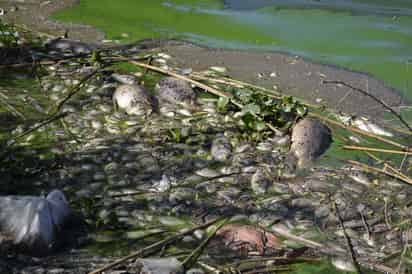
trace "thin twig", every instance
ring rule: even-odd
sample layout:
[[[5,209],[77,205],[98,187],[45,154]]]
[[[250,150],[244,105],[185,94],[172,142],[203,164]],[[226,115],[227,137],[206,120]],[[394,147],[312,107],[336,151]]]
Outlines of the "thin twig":
[[[228,219],[224,219],[218,223],[214,228],[212,232],[210,232],[209,236],[187,257],[185,259],[182,263],[183,266],[185,270],[192,268],[196,261],[200,256],[210,241],[216,234],[219,229],[227,223]]]
[[[102,70],[99,69],[97,69],[95,70],[84,77],[80,80],[80,82],[71,88],[68,94],[64,99],[60,101],[52,115],[52,116],[60,112],[65,103],[69,100],[82,88],[83,84],[93,77],[94,76]]]
[[[41,122],[29,129],[18,135],[19,136],[14,137],[14,140],[17,140],[47,125],[68,115],[70,113],[64,112],[53,116]]]
[[[135,252],[117,260],[100,268],[89,273],[90,274],[98,274],[111,269],[119,265],[124,263],[129,260],[132,259],[143,256],[148,253],[163,247],[164,246],[172,243],[189,234],[193,233],[195,230],[207,228],[215,223],[221,219],[220,218],[213,220],[201,225],[195,227],[191,229],[169,237],[163,240],[157,242],[151,245],[141,249]]]
[[[402,116],[391,107],[387,104],[375,96],[364,90],[353,86],[343,81],[333,81],[325,80],[321,83],[326,84],[334,84],[338,85],[339,84],[347,87],[364,95],[372,99],[379,104],[389,111],[398,118],[403,125],[411,132],[412,132],[412,127],[404,120]]]

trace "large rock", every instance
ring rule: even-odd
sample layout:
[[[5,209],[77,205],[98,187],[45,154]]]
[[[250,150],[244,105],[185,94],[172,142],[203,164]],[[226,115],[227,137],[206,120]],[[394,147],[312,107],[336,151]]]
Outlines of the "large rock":
[[[53,190],[46,198],[42,197],[28,196],[6,196],[0,197],[0,245],[8,244],[12,247],[22,251],[24,253],[31,254],[35,256],[40,256],[48,254],[56,245],[58,233],[70,214],[70,210],[69,205],[63,193],[58,190]]]
[[[332,142],[332,137],[330,129],[322,123],[318,119],[308,118],[304,118],[297,123],[294,127],[292,133],[292,142],[290,151],[293,156],[297,158],[298,167],[305,167],[311,164],[315,160],[323,154],[329,147]]]
[[[151,114],[153,111],[153,103],[152,99],[149,95],[144,88],[138,85],[120,85],[116,90],[113,95],[113,103],[120,109],[124,110],[127,114],[131,115],[133,114],[138,115],[142,115]]]

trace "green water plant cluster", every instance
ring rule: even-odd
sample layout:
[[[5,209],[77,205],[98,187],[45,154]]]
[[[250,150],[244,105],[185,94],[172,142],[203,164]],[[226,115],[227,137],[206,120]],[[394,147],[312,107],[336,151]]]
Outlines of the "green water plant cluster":
[[[302,118],[307,115],[307,107],[292,97],[287,96],[280,99],[275,97],[248,89],[235,89],[230,92],[234,95],[231,105],[230,98],[222,97],[218,100],[217,105],[218,110],[222,112],[234,111],[234,115],[241,129],[249,133],[256,132],[261,133],[270,131],[269,127],[273,127],[282,131],[288,131],[289,129],[297,119]]]

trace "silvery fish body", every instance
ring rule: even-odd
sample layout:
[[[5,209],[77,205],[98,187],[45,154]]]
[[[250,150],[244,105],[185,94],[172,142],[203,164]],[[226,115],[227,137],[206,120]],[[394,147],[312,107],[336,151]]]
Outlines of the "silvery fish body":
[[[67,219],[70,213],[69,205],[63,193],[58,190],[53,190],[46,198],[42,197],[28,196],[6,196],[0,197],[0,234],[4,240],[5,238],[14,245],[19,247],[26,253],[31,253],[37,255],[44,255],[50,252],[55,245],[56,239],[56,234]]]

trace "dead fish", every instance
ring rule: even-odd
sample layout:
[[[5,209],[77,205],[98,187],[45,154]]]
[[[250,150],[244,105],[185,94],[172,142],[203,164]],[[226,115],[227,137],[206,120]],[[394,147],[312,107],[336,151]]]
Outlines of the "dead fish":
[[[188,82],[176,78],[170,77],[166,77],[158,82],[155,88],[155,90],[158,96],[160,104],[169,104],[187,107],[191,107],[195,106],[196,94]]]
[[[377,135],[391,137],[395,136],[392,133],[373,123],[367,119],[363,117],[359,117],[361,118],[356,118],[356,119],[352,121],[352,125],[364,131],[372,133]]]
[[[153,111],[153,102],[150,96],[143,87],[136,85],[120,85],[116,90],[113,95],[113,102],[114,106],[125,111],[128,115],[142,115],[151,114]]]
[[[214,159],[218,161],[224,161],[228,160],[231,156],[232,152],[232,145],[231,145],[229,140],[225,137],[221,137],[214,140],[213,140],[211,148],[211,154],[213,158]]]
[[[77,54],[86,54],[91,52],[97,47],[89,44],[78,41],[68,39],[59,37],[60,38],[53,39],[48,41],[45,45],[45,47],[49,50],[59,51],[64,52],[71,52]]]
[[[297,158],[299,168],[300,167],[304,167],[308,165],[319,157],[328,149],[332,142],[332,137],[330,129],[322,123],[320,120],[311,118],[304,118],[297,123],[294,127],[292,133],[292,142],[290,150],[291,155]]]

